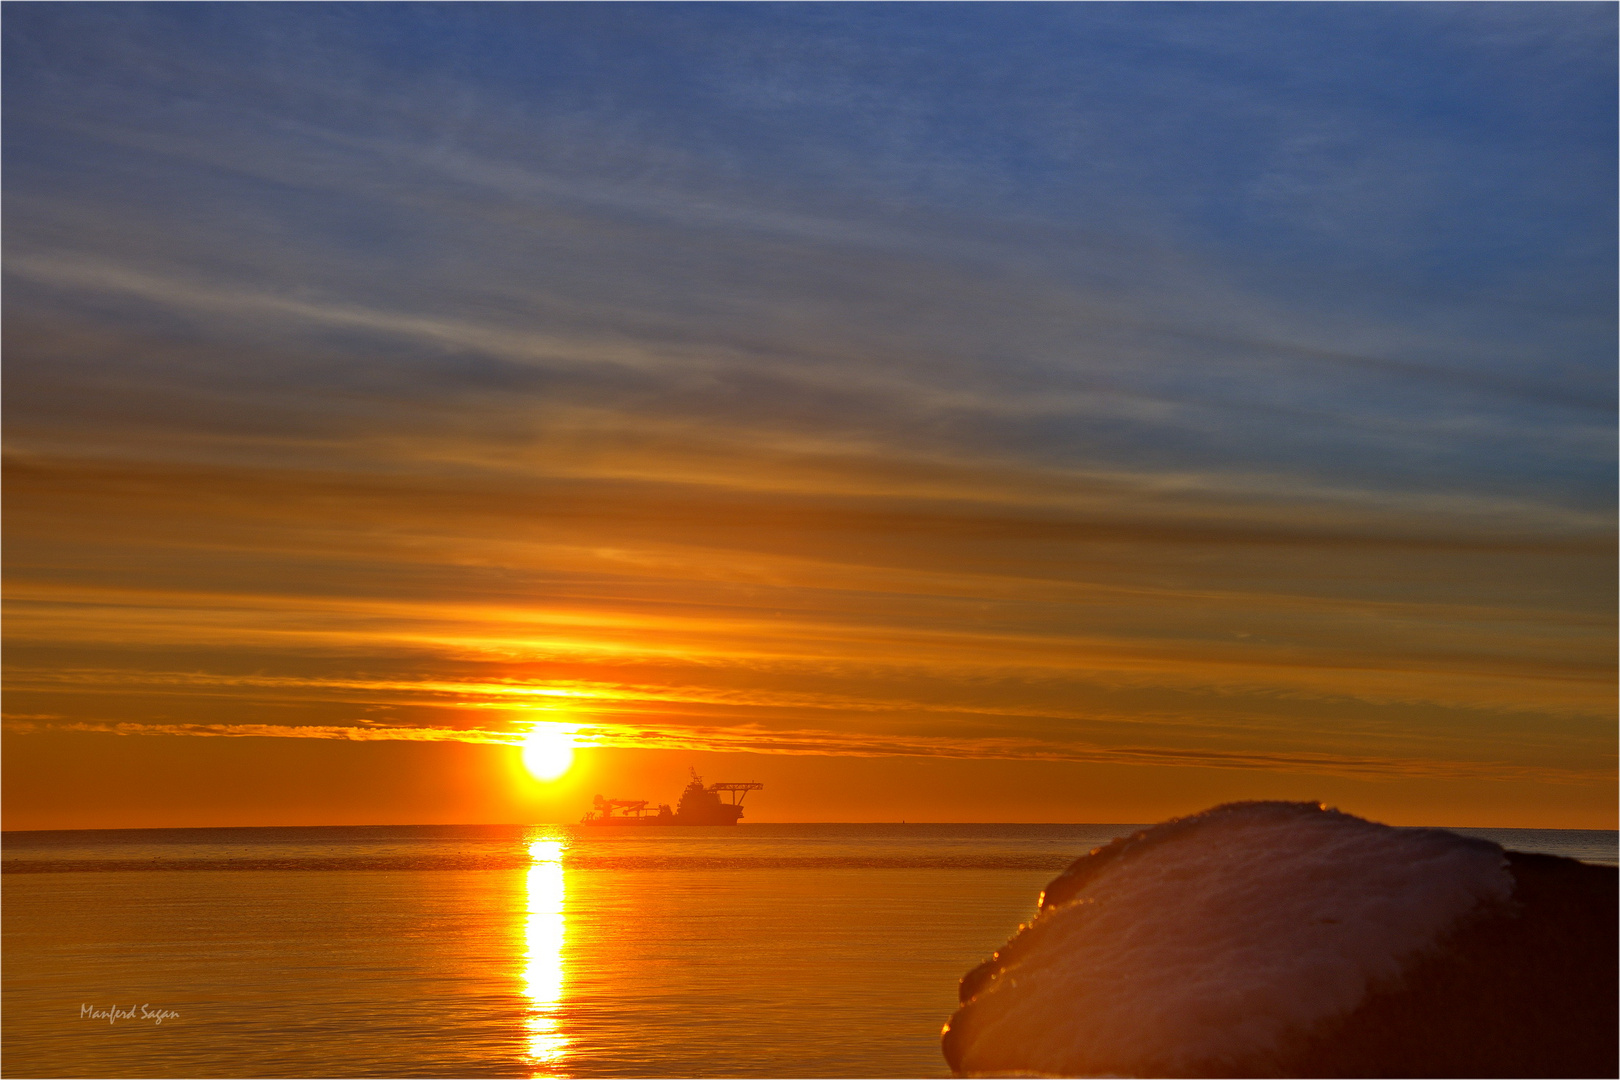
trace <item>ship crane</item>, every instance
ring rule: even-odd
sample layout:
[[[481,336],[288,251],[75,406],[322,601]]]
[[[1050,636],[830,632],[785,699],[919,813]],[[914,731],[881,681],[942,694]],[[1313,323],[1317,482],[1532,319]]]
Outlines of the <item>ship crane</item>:
[[[707,790],[714,792],[725,792],[730,794],[730,805],[741,805],[746,792],[763,789],[764,784],[756,782],[726,782],[710,784]]]
[[[615,807],[624,810],[623,816],[642,816],[648,804],[648,800],[618,800],[604,799],[601,795],[597,795],[593,801],[593,805],[606,817],[611,816]]]

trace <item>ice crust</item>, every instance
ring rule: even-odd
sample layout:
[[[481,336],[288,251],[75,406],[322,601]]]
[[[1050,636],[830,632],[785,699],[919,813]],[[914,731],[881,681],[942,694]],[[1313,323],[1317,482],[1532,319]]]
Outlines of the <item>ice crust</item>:
[[[1214,1062],[1242,1071],[1242,1063],[1270,1057],[1288,1040],[1355,1009],[1371,988],[1395,980],[1405,966],[1481,905],[1506,903],[1514,886],[1503,851],[1496,845],[1439,830],[1386,827],[1310,803],[1234,803],[1157,827],[1080,861],[1048,891],[1057,899],[971,979],[973,997],[952,1020],[952,1064],[961,1073],[1148,1076],[1208,1074]]]

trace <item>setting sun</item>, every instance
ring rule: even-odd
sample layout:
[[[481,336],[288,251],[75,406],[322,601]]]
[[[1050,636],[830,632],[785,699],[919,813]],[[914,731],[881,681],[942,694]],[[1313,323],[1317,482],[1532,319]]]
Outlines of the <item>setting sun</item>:
[[[522,759],[526,768],[536,780],[549,781],[561,777],[572,765],[574,753],[573,735],[576,729],[571,725],[539,721],[525,739],[522,750]]]

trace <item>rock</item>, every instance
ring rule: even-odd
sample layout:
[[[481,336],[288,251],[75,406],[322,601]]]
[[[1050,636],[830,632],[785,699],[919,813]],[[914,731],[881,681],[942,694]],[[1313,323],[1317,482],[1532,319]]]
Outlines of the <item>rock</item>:
[[[1558,857],[1505,852],[1495,844],[1434,829],[1391,828],[1308,803],[1231,803],[1121,839],[1076,861],[1043,891],[1037,917],[987,962],[963,977],[960,1007],[943,1035],[946,1058],[958,1075],[1161,1076],[1615,1076],[1617,1062],[1617,871]]]

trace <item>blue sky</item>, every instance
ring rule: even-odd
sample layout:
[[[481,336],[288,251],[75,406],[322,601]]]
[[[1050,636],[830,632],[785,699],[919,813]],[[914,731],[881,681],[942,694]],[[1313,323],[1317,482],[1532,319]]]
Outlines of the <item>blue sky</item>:
[[[583,261],[616,303],[714,335],[781,302],[821,304],[856,336],[940,333],[962,367],[917,374],[984,393],[983,378],[1041,393],[1111,388],[1219,416],[1146,433],[1126,420],[1124,456],[1168,436],[1171,450],[1420,488],[1435,470],[1442,485],[1607,499],[1608,463],[1540,445],[1548,428],[1602,423],[1612,355],[1612,10],[1603,5],[1014,5],[46,6],[13,9],[8,70],[13,255],[48,246],[112,259],[162,233],[160,258],[255,287],[301,285],[357,300],[452,310],[523,303],[481,275],[548,274]],[[1081,356],[1074,327],[1003,326],[1002,311],[973,312],[958,325],[897,288],[876,312],[846,304],[881,265],[1063,294],[1109,361]],[[1035,444],[1012,452],[1086,453],[1061,421],[992,437]],[[1303,409],[1278,447],[1257,430],[1233,437],[1249,408]],[[1448,434],[1383,446],[1365,415],[1415,431],[1450,419]],[[90,235],[63,220],[91,207],[121,220]],[[768,263],[773,269],[735,298],[729,271]],[[536,212],[572,222],[578,250],[541,220],[509,221]]]

